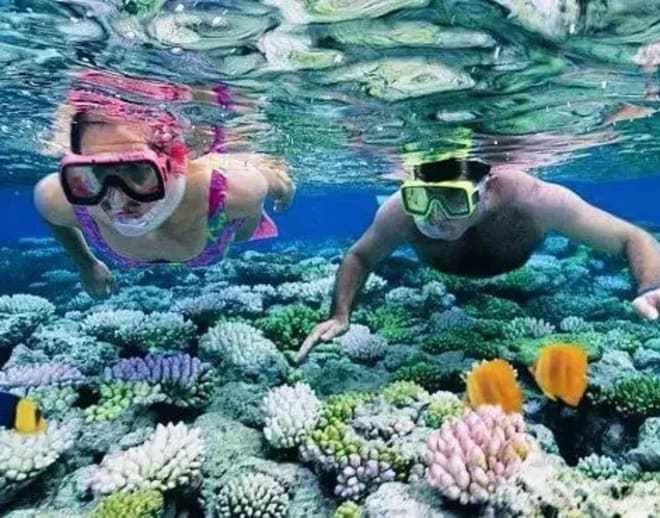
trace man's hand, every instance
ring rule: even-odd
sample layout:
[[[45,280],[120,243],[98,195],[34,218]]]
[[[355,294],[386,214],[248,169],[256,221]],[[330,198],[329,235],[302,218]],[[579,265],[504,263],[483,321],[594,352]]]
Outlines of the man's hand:
[[[319,341],[329,341],[347,331],[349,327],[348,319],[334,317],[317,325],[308,336],[303,343],[296,358],[296,363],[302,363],[313,348],[317,345]]]
[[[659,318],[660,306],[660,287],[659,287],[640,295],[633,301],[633,306],[638,313],[643,317],[649,320],[656,320]]]

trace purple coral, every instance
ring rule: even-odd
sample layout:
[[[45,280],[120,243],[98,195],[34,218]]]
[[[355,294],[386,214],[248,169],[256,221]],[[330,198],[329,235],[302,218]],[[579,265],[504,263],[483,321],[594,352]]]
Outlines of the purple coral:
[[[5,371],[0,372],[0,388],[6,389],[15,388],[26,388],[53,385],[76,384],[83,382],[85,379],[84,375],[76,368],[70,365],[61,363],[44,363],[10,368]]]
[[[536,450],[536,444],[533,438],[524,432],[524,422],[520,414],[505,414],[498,406],[483,406],[476,410],[469,412],[459,419],[446,422],[439,431],[432,434],[428,439],[427,460],[429,467],[428,478],[431,485],[438,488],[445,497],[465,504],[470,503],[474,504],[486,502],[498,486],[516,474],[531,451]]]
[[[198,359],[184,353],[180,353],[172,355],[149,355],[144,358],[133,358],[120,360],[112,367],[107,367],[104,371],[104,382],[121,381],[144,381],[151,384],[162,383],[174,383],[183,387],[190,387],[196,383],[201,374],[206,373],[210,368],[210,364],[202,362]]]

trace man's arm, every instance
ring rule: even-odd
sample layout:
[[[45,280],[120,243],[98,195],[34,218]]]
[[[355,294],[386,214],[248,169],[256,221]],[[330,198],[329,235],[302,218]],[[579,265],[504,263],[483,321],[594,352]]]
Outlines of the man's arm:
[[[395,249],[406,241],[406,217],[402,210],[399,192],[385,202],[378,211],[371,225],[361,237],[347,252],[337,273],[333,297],[330,319],[317,325],[304,342],[297,357],[297,361],[302,361],[316,344],[321,340],[327,341],[344,332],[348,329],[350,317],[355,300],[370,273],[377,264],[392,253]]]
[[[638,286],[639,292],[660,284],[660,245],[652,235],[638,227],[589,204],[567,188],[558,185],[535,180],[532,193],[525,204],[546,231],[554,230],[570,238],[612,255],[627,257],[631,269]],[[660,289],[658,293],[656,309],[649,312],[636,307],[643,315],[653,319],[657,317],[657,309],[660,305]],[[652,303],[656,304],[654,295]]]

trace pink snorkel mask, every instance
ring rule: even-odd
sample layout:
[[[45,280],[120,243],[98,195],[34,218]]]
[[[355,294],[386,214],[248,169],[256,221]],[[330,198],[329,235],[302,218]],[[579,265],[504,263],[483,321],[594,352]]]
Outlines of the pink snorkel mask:
[[[149,203],[165,198],[165,185],[173,167],[169,157],[147,150],[145,151],[118,153],[106,153],[90,155],[67,154],[61,162],[59,171],[60,181],[67,200],[74,205],[90,206],[99,204],[106,195],[110,187],[116,187],[136,202]]]

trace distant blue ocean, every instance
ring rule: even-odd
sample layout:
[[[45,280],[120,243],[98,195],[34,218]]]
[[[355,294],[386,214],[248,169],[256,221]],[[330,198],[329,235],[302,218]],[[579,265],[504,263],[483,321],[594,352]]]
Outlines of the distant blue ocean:
[[[285,239],[299,239],[303,240],[343,238],[352,239],[359,237],[371,220],[378,206],[374,191],[331,187],[326,193],[305,194],[303,186],[299,191],[294,205],[291,210],[274,216],[280,230],[280,236]],[[574,182],[563,183],[595,206],[628,220],[660,227],[660,178],[651,178],[608,182],[601,180],[596,183]],[[38,216],[32,204],[32,187],[0,187],[0,218],[5,224],[0,227],[0,243],[11,243],[22,237],[45,237],[51,235]]]

